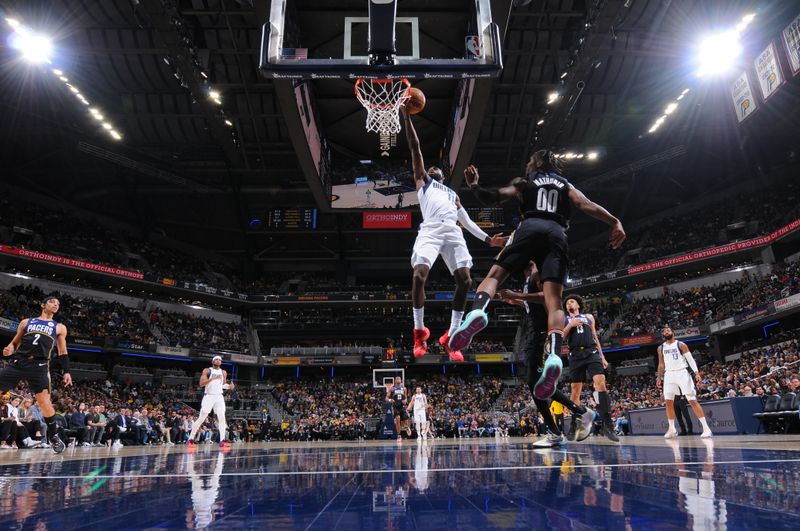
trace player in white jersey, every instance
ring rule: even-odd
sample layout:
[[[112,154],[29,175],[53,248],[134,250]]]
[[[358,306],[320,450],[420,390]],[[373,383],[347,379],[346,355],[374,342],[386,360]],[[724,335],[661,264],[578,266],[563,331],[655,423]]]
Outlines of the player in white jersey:
[[[439,342],[447,351],[453,361],[463,361],[463,353],[449,349],[449,337],[461,323],[466,303],[467,294],[471,286],[470,269],[473,263],[459,223],[474,236],[493,247],[503,247],[508,239],[501,234],[489,236],[469,218],[455,191],[443,184],[444,175],[441,169],[435,166],[425,169],[420,143],[410,117],[403,106],[400,111],[403,119],[408,143],[411,152],[413,171],[420,208],[423,218],[413,249],[411,264],[413,268],[412,286],[414,357],[424,356],[428,349],[427,342],[431,332],[424,325],[425,286],[430,269],[440,255],[455,280],[455,287],[450,328],[439,338]]]
[[[676,437],[674,399],[676,395],[683,394],[688,399],[689,403],[704,429],[700,437],[707,438],[712,437],[713,435],[706,421],[703,410],[697,400],[695,384],[692,380],[692,373],[698,384],[702,382],[698,367],[691,353],[685,344],[675,339],[673,331],[670,327],[666,327],[661,331],[665,342],[658,347],[658,367],[657,386],[661,387],[663,382],[663,389],[666,402],[666,413],[669,424],[669,428],[663,437],[668,438]]]
[[[212,367],[204,369],[200,378],[199,385],[205,388],[200,411],[198,418],[193,424],[187,444],[191,446],[195,444],[194,440],[198,431],[212,410],[217,417],[219,432],[219,444],[221,448],[229,447],[229,443],[226,439],[227,426],[226,421],[226,408],[223,391],[235,388],[234,383],[227,384],[227,372],[221,368],[222,360],[221,356],[213,356],[212,361]]]
[[[195,454],[187,454],[187,469],[191,484],[191,497],[194,516],[195,529],[204,529],[211,525],[215,516],[215,508],[220,488],[220,480],[224,465],[224,458],[223,453],[218,453],[213,472],[209,475],[205,474],[198,474],[195,469]],[[219,509],[223,504],[223,500],[221,500]]]
[[[427,439],[427,424],[426,411],[428,404],[427,398],[425,394],[423,394],[421,386],[417,386],[411,401],[407,407],[409,412],[413,406],[414,422],[416,428],[418,440]]]

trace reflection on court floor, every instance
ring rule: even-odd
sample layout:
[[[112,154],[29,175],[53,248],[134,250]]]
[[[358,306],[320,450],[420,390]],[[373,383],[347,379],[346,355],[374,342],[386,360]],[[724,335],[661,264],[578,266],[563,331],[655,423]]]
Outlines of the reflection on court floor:
[[[215,446],[202,446],[190,454],[180,447],[104,449],[94,448],[69,449],[60,456],[33,450],[2,453],[0,484],[0,528],[50,529],[221,528],[276,529],[556,529],[794,529],[800,512],[800,436],[753,436],[749,437],[688,438],[666,442],[658,437],[627,437],[618,445],[595,439],[556,450],[535,450],[530,439],[496,439],[387,442],[256,443],[236,445],[224,454]]]

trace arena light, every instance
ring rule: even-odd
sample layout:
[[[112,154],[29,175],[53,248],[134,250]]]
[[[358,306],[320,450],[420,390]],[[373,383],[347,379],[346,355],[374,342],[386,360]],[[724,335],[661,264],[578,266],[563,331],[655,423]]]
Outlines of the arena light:
[[[227,126],[232,127],[233,125],[233,123],[229,120],[226,119],[224,122]]]
[[[754,13],[750,13],[743,16],[741,20],[736,27],[736,31],[740,33],[744,31],[749,24],[754,20],[756,15]]]
[[[34,33],[19,25],[11,36],[10,41],[11,47],[18,50],[26,61],[36,64],[40,63],[49,62],[52,51],[52,41],[45,36]]]
[[[593,151],[587,154],[587,159],[590,160],[595,160],[597,159],[599,155],[597,152]]]
[[[672,102],[665,108],[664,113],[665,115],[669,115],[673,113],[677,108],[678,104],[674,102]]]
[[[122,137],[121,136],[118,132],[112,129],[110,131],[109,129],[109,134],[116,140],[121,140]]]
[[[12,28],[16,30],[17,29],[21,28],[21,24],[17,19],[11,18],[5,18],[7,24]]]
[[[59,69],[53,69],[52,71],[54,75],[59,76],[63,76],[63,71],[62,71]]]
[[[697,60],[698,64],[697,76],[702,77],[712,77],[725,73],[735,65],[737,58],[742,54],[742,48],[739,38],[739,32],[734,30],[728,31],[705,37],[699,44]]]
[[[113,129],[113,126],[110,124],[106,122],[103,122],[101,125],[104,129],[109,130]]]
[[[560,96],[558,92],[551,92],[548,96],[547,105],[551,104],[558,100]]]
[[[537,123],[537,125],[543,125],[545,121],[544,119],[540,119]]]

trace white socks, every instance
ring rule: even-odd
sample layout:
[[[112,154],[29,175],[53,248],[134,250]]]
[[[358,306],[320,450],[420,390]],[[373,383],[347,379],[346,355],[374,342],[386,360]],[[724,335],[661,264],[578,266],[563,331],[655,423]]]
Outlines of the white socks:
[[[668,419],[669,426],[669,430],[672,431],[676,431],[675,424],[675,420],[674,418],[672,419]]]
[[[424,329],[424,307],[420,308],[412,308],[413,312],[414,328],[418,330]]]
[[[700,417],[699,420],[705,432],[706,431],[710,431],[710,429],[706,421],[706,418],[704,417]]]
[[[449,334],[452,338],[452,335],[456,329],[460,326],[463,316],[465,312],[463,311],[455,311],[455,310],[451,312],[451,322],[449,332]]]

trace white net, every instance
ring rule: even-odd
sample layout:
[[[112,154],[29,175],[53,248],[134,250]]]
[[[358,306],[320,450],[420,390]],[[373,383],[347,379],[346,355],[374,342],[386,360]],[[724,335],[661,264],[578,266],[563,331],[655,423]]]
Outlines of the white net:
[[[378,80],[358,79],[355,85],[355,93],[357,98],[367,111],[366,127],[367,131],[386,134],[395,134],[400,132],[399,107],[409,98],[408,91],[411,83],[405,78],[399,79],[382,79]]]

